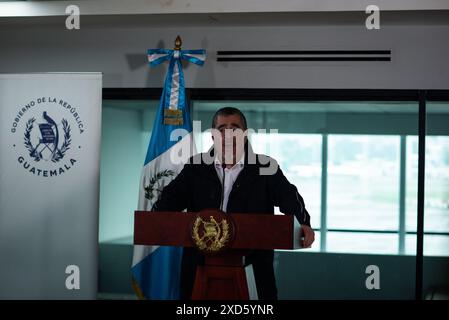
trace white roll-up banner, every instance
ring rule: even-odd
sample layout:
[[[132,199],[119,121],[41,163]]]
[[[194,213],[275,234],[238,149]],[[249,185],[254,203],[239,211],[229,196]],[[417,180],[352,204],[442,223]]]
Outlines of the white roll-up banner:
[[[34,73],[30,74],[0,74],[0,270],[0,299],[95,299],[97,292],[99,188],[99,173],[101,122],[102,73]]]

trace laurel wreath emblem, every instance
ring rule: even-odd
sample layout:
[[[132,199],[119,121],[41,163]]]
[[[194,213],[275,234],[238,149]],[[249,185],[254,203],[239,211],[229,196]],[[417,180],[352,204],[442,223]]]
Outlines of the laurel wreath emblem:
[[[63,158],[66,152],[70,149],[71,139],[71,129],[66,119],[62,119],[62,122],[64,134],[64,141],[61,147],[62,148],[58,150],[61,152],[55,152],[52,158],[52,162],[57,162]]]
[[[26,128],[24,136],[24,143],[29,152],[30,156],[31,156],[35,159],[33,160],[37,161],[37,162],[41,160],[41,156],[40,155],[36,153],[34,157],[32,155],[34,148],[30,140],[30,134],[33,128],[33,123],[34,125],[35,118],[34,117],[30,119],[29,119],[26,124]]]
[[[62,122],[64,134],[64,141],[60,149],[56,149],[59,151],[53,154],[51,161],[56,162],[60,161],[64,156],[66,152],[70,149],[71,141],[71,129],[66,119],[63,119]],[[24,136],[24,142],[25,146],[29,152],[29,155],[37,162],[41,160],[42,156],[38,152],[34,152],[33,156],[34,147],[31,142],[31,132],[34,126],[35,118],[33,117],[27,121]]]
[[[159,193],[163,191],[161,189],[157,189],[155,186],[159,181],[160,180],[165,177],[170,177],[175,175],[175,172],[171,170],[166,169],[157,173],[150,179],[149,183],[145,188],[144,186],[145,194],[145,198],[151,200],[155,197],[154,190],[158,191]]]
[[[225,218],[219,223],[211,216],[209,221],[206,221],[199,217],[196,218],[192,229],[192,237],[197,248],[202,251],[211,252],[209,253],[217,252],[224,248],[228,242],[230,238],[230,228],[229,224]],[[200,236],[200,228],[202,224],[204,233]]]

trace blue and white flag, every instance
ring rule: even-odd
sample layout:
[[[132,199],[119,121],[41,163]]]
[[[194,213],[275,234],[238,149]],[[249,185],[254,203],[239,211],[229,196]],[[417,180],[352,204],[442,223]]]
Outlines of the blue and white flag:
[[[169,65],[160,102],[153,129],[140,181],[138,210],[150,211],[157,200],[163,188],[179,174],[188,158],[195,153],[195,148],[193,143],[192,126],[188,108],[185,98],[185,87],[181,61],[183,59],[198,65],[203,65],[205,60],[205,50],[180,50],[150,49],[147,54],[151,66],[156,66],[168,60]],[[135,245],[134,250],[132,268],[133,286],[139,298],[163,300],[179,299],[180,279],[182,248],[176,247]],[[191,150],[180,154],[179,150]]]

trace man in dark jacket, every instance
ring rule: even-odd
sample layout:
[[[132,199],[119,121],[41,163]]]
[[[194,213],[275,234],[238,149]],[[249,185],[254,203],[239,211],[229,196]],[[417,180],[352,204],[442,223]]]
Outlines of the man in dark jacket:
[[[205,209],[216,208],[231,213],[247,213],[274,214],[274,206],[278,207],[283,214],[294,214],[301,225],[301,231],[304,238],[302,245],[307,248],[314,242],[314,233],[310,226],[310,217],[305,207],[304,202],[294,185],[290,184],[273,158],[262,155],[255,155],[245,136],[240,134],[228,135],[237,131],[247,133],[246,119],[239,109],[227,107],[217,111],[212,122],[214,146],[208,153],[199,154],[191,158],[177,177],[168,185],[164,188],[159,199],[152,208],[156,211],[181,211],[185,209],[190,212],[198,212]],[[252,264],[258,297],[263,300],[277,299],[277,292],[273,264],[273,250],[253,250],[244,258],[247,265]],[[197,265],[204,263],[204,257],[194,248],[184,248],[182,261],[181,282],[181,299],[190,299],[193,288]]]

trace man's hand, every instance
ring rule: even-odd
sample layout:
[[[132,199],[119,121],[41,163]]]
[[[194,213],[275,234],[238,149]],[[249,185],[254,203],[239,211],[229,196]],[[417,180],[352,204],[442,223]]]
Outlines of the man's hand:
[[[302,237],[305,239],[300,241],[303,248],[310,248],[315,239],[315,234],[312,228],[306,225],[301,225],[301,229]]]

